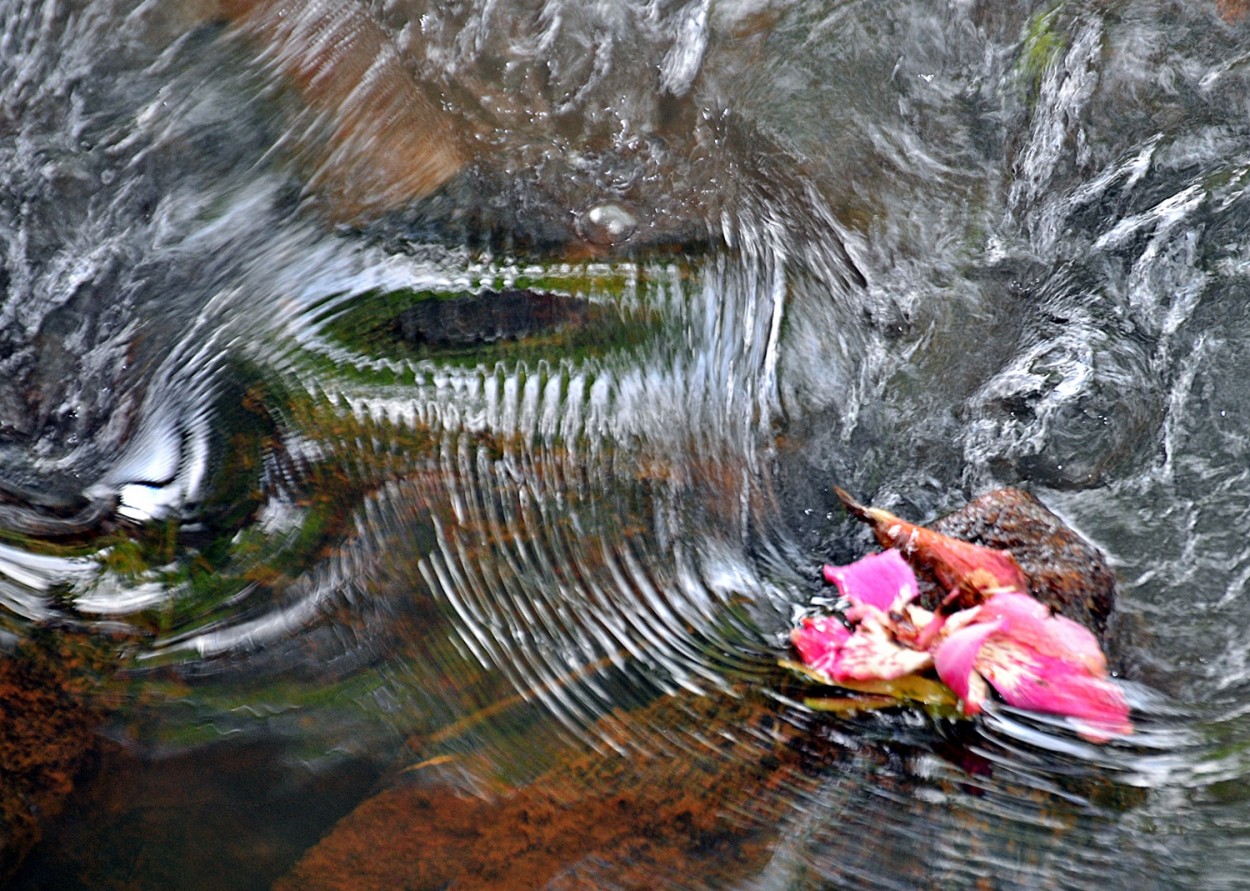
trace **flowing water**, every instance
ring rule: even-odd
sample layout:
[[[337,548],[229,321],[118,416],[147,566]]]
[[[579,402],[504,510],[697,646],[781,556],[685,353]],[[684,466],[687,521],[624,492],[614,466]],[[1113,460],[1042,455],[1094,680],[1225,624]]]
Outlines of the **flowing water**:
[[[120,696],[102,729],[114,753],[78,789],[16,880],[19,887],[267,887],[355,805],[386,789],[454,798],[486,840],[534,832],[507,802],[545,794],[587,829],[580,842],[552,842],[537,884],[565,888],[1237,888],[1250,865],[1250,389],[1242,372],[1250,361],[1250,33],[1231,2],[1062,2],[1047,4],[765,0],[622,3],[385,0],[271,7],[295,25],[239,24],[206,3],[0,0],[0,633],[10,649],[46,623],[114,641]],[[930,519],[997,485],[1024,485],[1105,550],[1121,582],[1109,650],[1135,711],[1136,734],[1099,747],[1057,723],[1001,708],[970,724],[902,712],[836,718],[806,711],[777,663],[796,618],[832,603],[818,567],[863,552],[869,540],[836,506],[833,483],[913,519]],[[397,144],[335,131],[358,86],[391,70],[299,72],[341,13],[403,72],[419,125]],[[429,887],[489,887],[460,836],[445,838],[422,816]],[[452,176],[436,194],[396,185],[395,144],[419,159],[446,134]],[[629,800],[635,786],[663,819],[621,809],[610,839],[589,800]],[[402,857],[378,837],[369,860]]]

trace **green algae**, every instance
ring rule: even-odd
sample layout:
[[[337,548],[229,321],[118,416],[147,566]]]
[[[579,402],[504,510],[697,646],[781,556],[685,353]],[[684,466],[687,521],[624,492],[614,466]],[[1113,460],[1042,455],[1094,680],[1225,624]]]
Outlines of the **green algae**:
[[[1036,102],[1042,81],[1048,71],[1056,65],[1068,48],[1069,43],[1067,35],[1060,29],[1061,14],[1066,5],[1061,2],[1033,15],[1028,22],[1022,44],[1022,53],[1016,68],[1026,85],[1030,105]]]

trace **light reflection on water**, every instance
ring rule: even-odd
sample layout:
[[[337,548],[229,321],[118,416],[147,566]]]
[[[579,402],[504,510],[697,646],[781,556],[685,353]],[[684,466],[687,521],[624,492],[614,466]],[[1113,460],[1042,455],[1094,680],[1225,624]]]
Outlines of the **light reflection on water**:
[[[479,823],[508,834],[521,802],[552,801],[573,812],[599,795],[636,794],[661,817],[683,795],[713,822],[697,844],[634,817],[670,860],[612,838],[574,848],[542,877],[551,887],[1179,887],[1234,887],[1248,862],[1246,588],[1245,187],[1249,173],[1242,27],[1205,6],[1063,4],[1032,9],[857,3],[463,6],[417,11],[395,3],[350,7],[403,53],[462,137],[469,170],[417,210],[360,222],[391,194],[381,179],[354,180],[359,209],[338,191],[358,162],[317,156],[322,94],[294,88],[263,23],[249,34],[205,21],[197,5],[18,3],[0,10],[0,286],[0,468],[0,595],[7,640],[52,617],[123,637],[120,671],[134,695],[105,730],[143,777],[229,738],[262,741],[274,773],[218,795],[253,801],[302,787],[300,777],[395,771],[382,785],[478,794]],[[836,510],[833,481],[906,515],[927,519],[994,485],[1025,484],[1106,550],[1123,583],[1110,646],[1139,719],[1134,738],[1094,747],[1058,723],[1001,709],[972,726],[898,713],[839,720],[810,714],[775,665],[794,617],[828,600],[817,567],[863,549],[867,538]],[[405,343],[388,324],[420,295],[459,299],[530,288],[568,324],[493,343]],[[53,830],[23,881],[137,870],[144,844],[191,851],[177,806],[136,830],[111,819],[88,792],[71,813],[113,841],[118,863],[75,859],[73,827]],[[639,228],[614,254],[590,210],[612,206]],[[297,857],[289,842],[232,868],[275,878]],[[468,864],[440,879],[472,886],[475,852],[428,856]],[[699,843],[734,852],[713,865]],[[135,791],[122,809],[156,808]]]

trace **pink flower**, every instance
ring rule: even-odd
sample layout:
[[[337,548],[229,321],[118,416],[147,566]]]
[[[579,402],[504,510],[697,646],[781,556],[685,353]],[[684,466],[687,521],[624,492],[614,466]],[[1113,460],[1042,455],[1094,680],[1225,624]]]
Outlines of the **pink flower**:
[[[884,611],[906,604],[919,595],[916,575],[897,550],[891,550],[866,556],[851,564],[844,566],[824,566],[823,571],[824,579],[836,586],[840,594],[849,600],[853,608],[868,606]]]
[[[835,617],[806,618],[800,627],[791,631],[791,639],[805,666],[837,683],[896,679],[928,669],[934,665],[930,653],[911,649],[900,644],[893,634],[888,619],[882,620],[880,612],[864,616],[852,632]]]
[[[1008,704],[1035,711],[1063,715],[1076,719],[1089,738],[1102,739],[1108,733],[1132,733],[1128,706],[1121,691],[1108,678],[1105,658],[1093,633],[1067,618],[1053,615],[1043,604],[1022,593],[998,593],[983,605],[950,616],[932,654],[939,677],[960,697],[966,714],[979,714],[991,685]]]
[[[932,615],[909,604],[918,594],[917,580],[911,568],[895,550],[863,557],[846,567],[824,566],[824,575],[850,603],[845,619],[854,625],[853,630],[834,617],[808,618],[790,636],[804,664],[835,682],[882,680],[894,679],[930,668],[933,661],[929,653],[909,647],[898,635],[904,627],[911,627],[913,610],[926,624]]]
[[[1027,580],[1011,552],[981,546],[947,536],[906,521],[885,510],[862,505],[841,489],[835,486],[835,493],[853,515],[871,525],[878,541],[883,547],[900,549],[914,565],[931,571],[948,593],[950,598],[965,598],[964,605],[971,605],[1002,590],[1027,590]]]
[[[1011,576],[1015,562],[990,549],[965,550],[948,546],[946,537],[928,532],[922,548],[960,557],[944,563],[943,585],[950,591],[989,596],[975,605],[948,615],[935,615],[913,604],[919,588],[912,568],[897,549],[871,555],[844,567],[825,566],[824,575],[848,601],[844,620],[830,616],[806,619],[790,635],[804,665],[835,684],[889,681],[931,670],[958,696],[967,715],[980,713],[992,687],[1007,703],[1021,708],[1071,717],[1088,739],[1103,740],[1111,733],[1132,733],[1127,701],[1108,677],[1106,660],[1096,637],[1081,625],[1058,615],[1016,586]]]

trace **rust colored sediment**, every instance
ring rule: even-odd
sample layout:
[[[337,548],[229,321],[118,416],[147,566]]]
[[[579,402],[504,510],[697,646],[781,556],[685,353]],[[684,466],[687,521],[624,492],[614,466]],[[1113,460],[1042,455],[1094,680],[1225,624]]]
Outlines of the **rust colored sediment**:
[[[102,716],[99,698],[102,678],[110,667],[105,650],[84,636],[38,628],[14,653],[0,657],[0,881],[11,875],[42,834],[42,826],[60,811],[77,775],[98,744],[94,730]]]
[[[615,888],[652,888],[658,876],[701,877],[713,886],[756,871],[766,862],[772,845],[777,789],[812,785],[801,748],[785,744],[797,731],[777,731],[774,745],[763,743],[772,733],[751,733],[772,723],[773,707],[761,700],[712,698],[696,702],[668,697],[628,719],[653,729],[690,724],[692,706],[705,711],[694,719],[725,730],[715,747],[621,757],[602,753],[571,753],[535,783],[485,799],[462,794],[444,785],[420,782],[420,769],[408,775],[418,781],[392,787],[364,802],[274,886],[277,891],[316,889],[470,888],[480,891],[507,891],[524,888],[597,886],[595,869],[609,869]],[[825,764],[837,756],[823,751],[817,758]]]
[[[1217,0],[1216,5],[1217,14],[1228,23],[1240,23],[1246,20],[1250,4],[1247,0]]]

